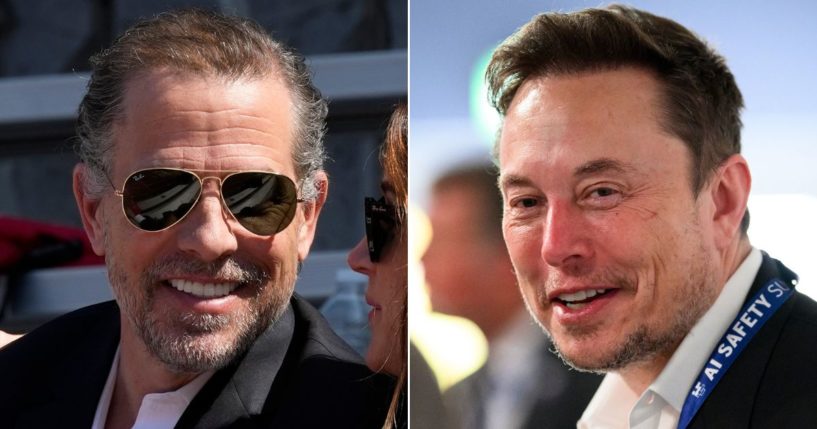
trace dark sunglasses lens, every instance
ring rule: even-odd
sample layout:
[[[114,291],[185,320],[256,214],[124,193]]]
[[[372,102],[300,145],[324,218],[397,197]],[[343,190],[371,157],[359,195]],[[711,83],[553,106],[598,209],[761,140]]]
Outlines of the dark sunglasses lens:
[[[222,191],[225,203],[230,211],[241,224],[249,231],[259,235],[273,235],[283,230],[292,222],[297,206],[297,194],[295,184],[288,177],[271,173],[255,172],[246,172],[231,175],[225,179],[222,185]]]
[[[379,262],[383,251],[392,239],[393,230],[395,225],[391,206],[385,203],[384,198],[379,201],[372,198],[365,198],[365,223],[369,255],[372,262]]]
[[[127,179],[123,191],[123,206],[126,216],[132,224],[145,231],[157,231],[167,228],[182,219],[191,209],[197,200],[201,189],[200,182],[194,174],[180,170],[160,169],[138,171]]]

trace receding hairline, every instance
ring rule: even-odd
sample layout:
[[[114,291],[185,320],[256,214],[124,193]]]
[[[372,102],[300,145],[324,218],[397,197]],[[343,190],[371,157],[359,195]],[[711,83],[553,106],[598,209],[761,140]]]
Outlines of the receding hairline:
[[[146,80],[158,80],[173,79],[180,83],[189,82],[196,80],[215,82],[226,85],[237,83],[260,83],[266,81],[270,81],[275,83],[285,90],[286,96],[291,109],[295,107],[295,94],[281,71],[279,66],[275,65],[276,69],[271,69],[263,74],[251,73],[233,76],[215,71],[198,71],[166,66],[147,67],[143,69],[133,71],[123,79],[122,106],[124,107],[135,85]]]
[[[182,87],[187,83],[198,80],[214,82],[228,86],[232,84],[248,84],[270,82],[285,91],[286,97],[289,132],[288,138],[290,143],[289,154],[294,159],[294,154],[297,144],[297,125],[298,115],[292,89],[287,85],[287,81],[280,74],[273,71],[261,75],[251,74],[239,76],[232,76],[214,72],[203,72],[174,69],[169,67],[155,67],[157,68],[139,70],[126,78],[123,82],[122,99],[120,105],[121,110],[111,123],[111,129],[113,141],[112,154],[115,155],[119,146],[118,136],[126,122],[128,114],[133,112],[133,109],[142,109],[149,108],[150,104],[134,105],[133,101],[134,92],[144,89],[140,82],[144,84],[159,79],[166,79],[173,80]],[[170,87],[156,90],[158,94],[167,93]],[[279,92],[276,96],[276,103],[281,101]],[[241,102],[235,107],[240,109],[245,103]],[[267,117],[261,117],[266,120],[271,120]]]
[[[535,85],[537,81],[556,79],[576,79],[588,76],[621,71],[630,71],[640,74],[650,80],[654,90],[651,94],[652,118],[657,126],[656,130],[667,136],[676,138],[683,142],[687,148],[691,152],[683,137],[674,132],[672,125],[672,120],[668,105],[670,96],[668,88],[659,75],[654,69],[635,63],[625,63],[621,64],[608,64],[565,71],[550,70],[533,73],[518,84],[504,112],[501,116],[501,122],[496,134],[492,152],[493,157],[497,165],[501,166],[500,148],[507,117],[519,102],[521,92],[531,85]]]

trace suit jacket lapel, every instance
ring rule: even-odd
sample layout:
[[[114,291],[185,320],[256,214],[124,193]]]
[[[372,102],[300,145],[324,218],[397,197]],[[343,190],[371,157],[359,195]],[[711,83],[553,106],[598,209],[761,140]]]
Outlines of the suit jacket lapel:
[[[270,389],[284,359],[293,335],[295,320],[291,305],[276,323],[269,327],[254,343],[243,357],[235,364],[218,371],[204,386],[185,411],[175,427],[179,428],[256,427],[257,423],[254,419],[261,414]]]
[[[76,422],[76,427],[91,428],[97,405],[109,373],[115,352],[119,342],[119,314],[118,309],[112,301],[110,306],[102,307],[102,315],[99,325],[88,326],[87,335],[81,338],[77,338],[72,348],[65,351],[66,355],[54,360],[60,363],[55,366],[47,369],[54,381],[49,391],[43,392],[45,399],[40,406],[31,408],[25,412],[20,414],[19,427],[23,428],[42,427],[55,427],[66,428],[66,422]]]
[[[798,297],[796,292],[767,322],[757,334],[717,385],[691,422],[688,428],[750,427],[751,418],[763,374],[783,328],[786,323]],[[771,258],[764,252],[761,266],[747,296],[747,300],[759,291],[767,282],[776,277],[793,286],[792,281],[798,277],[780,262]]]

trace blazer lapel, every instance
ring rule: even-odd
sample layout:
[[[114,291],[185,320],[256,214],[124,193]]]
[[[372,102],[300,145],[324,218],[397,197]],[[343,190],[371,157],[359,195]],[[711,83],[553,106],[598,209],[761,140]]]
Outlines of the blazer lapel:
[[[66,355],[55,357],[56,366],[47,369],[54,381],[51,385],[51,389],[43,393],[44,399],[40,406],[30,408],[19,415],[18,427],[22,428],[43,427],[63,428],[76,427],[86,429],[91,427],[100,396],[108,376],[119,341],[119,315],[117,307],[112,304],[103,308],[103,314],[99,323],[88,327],[87,335],[76,339],[75,347],[65,351]]]
[[[771,355],[798,297],[796,292],[765,324],[715,387],[688,427],[691,428],[750,427],[752,413],[762,378]],[[747,296],[747,300],[755,294],[769,281],[776,276],[792,287],[797,276],[780,262],[771,258],[764,252],[761,266]]]
[[[233,365],[216,372],[190,404],[176,425],[177,428],[188,428],[257,427],[258,423],[255,419],[261,414],[270,389],[278,373],[287,351],[293,335],[295,320],[291,304],[283,315],[258,338],[243,357]]]

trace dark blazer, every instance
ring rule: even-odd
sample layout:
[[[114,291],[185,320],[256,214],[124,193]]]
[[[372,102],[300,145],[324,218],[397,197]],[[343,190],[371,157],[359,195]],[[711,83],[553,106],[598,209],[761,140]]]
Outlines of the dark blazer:
[[[446,426],[447,417],[436,376],[422,354],[412,341],[410,343],[409,354],[411,371],[409,393],[412,403],[410,413],[412,425],[412,429],[451,429]]]
[[[378,428],[382,426],[392,383],[387,377],[372,374],[360,360],[359,356],[336,335],[317,311],[303,300],[293,296],[290,307],[277,323],[266,330],[237,362],[216,372],[190,404],[177,424],[177,428],[254,428],[258,427],[303,428]],[[119,340],[119,309],[112,301],[75,311],[43,326],[0,350],[0,425],[4,428],[90,428]]]
[[[688,428],[817,428],[817,303],[805,295],[795,292],[766,323],[714,388],[690,424]],[[777,277],[790,285],[797,276],[782,264],[764,253],[762,264],[748,295],[750,298],[773,277]]]
[[[594,394],[603,377],[599,375],[581,372],[571,369],[550,351],[550,341],[543,341],[537,360],[533,362],[522,362],[518,364],[530,367],[530,376],[538,381],[538,389],[534,392],[529,411],[522,420],[522,429],[574,429],[585,408]],[[484,366],[473,374],[450,388],[443,394],[449,418],[448,425],[450,429],[471,429],[479,424],[472,420],[484,418],[480,388],[486,376],[486,368]]]

